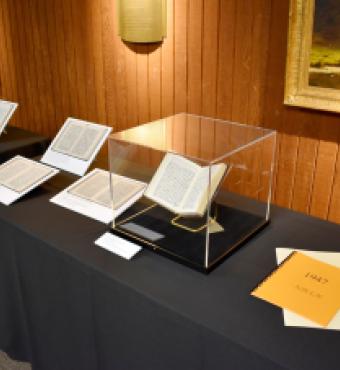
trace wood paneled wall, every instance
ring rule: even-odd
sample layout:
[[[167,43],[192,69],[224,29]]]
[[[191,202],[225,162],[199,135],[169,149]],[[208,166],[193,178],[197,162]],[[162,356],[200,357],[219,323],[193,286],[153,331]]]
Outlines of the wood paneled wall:
[[[3,98],[17,101],[21,104],[13,123],[47,135],[53,136],[66,118],[70,116],[110,124],[118,130],[180,111],[185,111],[274,128],[279,131],[274,199],[277,204],[340,223],[340,157],[339,153],[340,127],[340,115],[286,107],[282,105],[285,65],[289,0],[168,0],[168,36],[162,45],[126,45],[116,35],[115,0],[0,0],[0,93]]]

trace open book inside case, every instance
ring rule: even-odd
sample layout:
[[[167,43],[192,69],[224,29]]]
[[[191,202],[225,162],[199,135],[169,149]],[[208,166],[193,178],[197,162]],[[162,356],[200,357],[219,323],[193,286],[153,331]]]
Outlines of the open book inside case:
[[[267,129],[183,113],[110,135],[109,142],[109,155],[110,173],[122,176],[147,184],[142,197],[113,221],[111,232],[133,241],[169,258],[203,272],[210,272],[238,247],[267,224],[270,219],[271,186],[275,148],[276,132]]]

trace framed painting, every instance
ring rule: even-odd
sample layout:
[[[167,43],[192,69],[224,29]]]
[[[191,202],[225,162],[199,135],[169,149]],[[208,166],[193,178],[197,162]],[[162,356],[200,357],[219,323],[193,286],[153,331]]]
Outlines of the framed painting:
[[[285,92],[284,103],[290,105],[336,112],[340,112],[340,0],[290,0],[290,10],[287,63],[286,70]]]

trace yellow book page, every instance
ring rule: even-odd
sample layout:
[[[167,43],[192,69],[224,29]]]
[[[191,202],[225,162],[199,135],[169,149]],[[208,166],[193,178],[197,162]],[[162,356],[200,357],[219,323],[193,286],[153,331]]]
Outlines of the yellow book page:
[[[272,274],[251,293],[255,297],[262,299],[282,308],[288,309],[317,323],[322,326],[327,326],[331,320],[340,308],[340,269],[300,253],[296,252],[289,256]]]

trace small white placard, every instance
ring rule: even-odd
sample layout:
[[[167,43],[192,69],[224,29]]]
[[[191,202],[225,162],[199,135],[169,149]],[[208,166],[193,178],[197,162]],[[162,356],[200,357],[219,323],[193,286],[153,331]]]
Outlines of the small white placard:
[[[90,166],[112,130],[112,128],[102,125],[72,118],[68,118],[62,127],[42,158],[41,161],[52,166],[80,176],[84,175]]]
[[[143,248],[133,243],[119,237],[111,233],[107,232],[94,242],[96,245],[105,249],[125,259],[129,260],[139,252]]]
[[[311,251],[301,250],[286,248],[276,248],[276,255],[277,263],[279,264],[285,260],[289,255],[295,251],[297,251],[323,262],[340,268],[340,252],[329,252]],[[286,309],[283,309],[284,322],[285,326],[300,327],[304,327],[321,329],[336,330],[340,330],[340,309],[331,321],[325,328],[305,318]]]
[[[0,136],[7,125],[15,110],[17,109],[18,105],[17,103],[1,100],[0,101]]]
[[[1,203],[8,206],[45,182],[57,174],[59,170],[50,167],[26,158],[19,156],[17,156],[4,163],[0,167],[0,204]],[[1,176],[4,180],[1,181]]]

